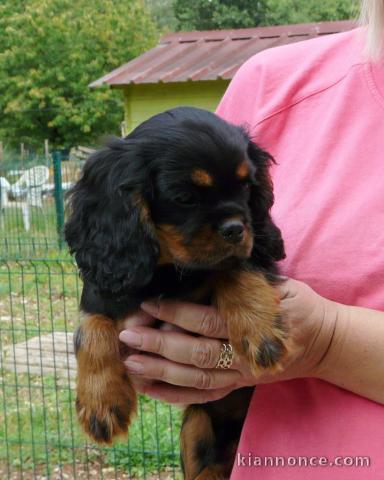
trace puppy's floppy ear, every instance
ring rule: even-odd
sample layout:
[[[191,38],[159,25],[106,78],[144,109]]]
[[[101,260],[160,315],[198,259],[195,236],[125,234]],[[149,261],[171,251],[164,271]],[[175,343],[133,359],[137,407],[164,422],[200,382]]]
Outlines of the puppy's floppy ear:
[[[252,254],[261,265],[268,258],[277,261],[285,258],[284,246],[280,230],[273,222],[271,217],[270,210],[274,202],[273,187],[269,172],[269,168],[274,161],[273,157],[250,140],[249,140],[247,152],[250,159],[256,168],[255,183],[251,189],[250,203],[252,218],[252,224],[257,240]]]
[[[87,161],[81,178],[69,193],[70,216],[65,228],[65,236],[71,252],[75,257],[83,278],[96,286],[105,295],[121,295],[130,290],[138,289],[151,281],[159,253],[159,248],[145,203],[139,190],[143,187],[145,177],[141,179],[140,168],[134,165],[137,161],[121,142],[125,140],[115,140],[115,147],[112,145],[92,155]]]

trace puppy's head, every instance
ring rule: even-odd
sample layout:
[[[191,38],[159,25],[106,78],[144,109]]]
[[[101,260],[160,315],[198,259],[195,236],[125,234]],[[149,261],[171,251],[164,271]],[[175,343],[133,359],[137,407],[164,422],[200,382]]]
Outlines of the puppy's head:
[[[149,283],[157,265],[171,263],[191,269],[222,269],[234,259],[245,259],[251,257],[263,267],[284,256],[280,232],[272,223],[269,212],[273,202],[272,188],[268,173],[271,157],[253,143],[243,129],[229,124],[210,112],[188,107],[181,107],[156,115],[142,124],[124,139],[113,139],[106,148],[95,153],[86,163],[82,177],[70,193],[71,216],[66,226],[66,239],[85,279],[97,285],[101,292],[117,293],[140,288]]]

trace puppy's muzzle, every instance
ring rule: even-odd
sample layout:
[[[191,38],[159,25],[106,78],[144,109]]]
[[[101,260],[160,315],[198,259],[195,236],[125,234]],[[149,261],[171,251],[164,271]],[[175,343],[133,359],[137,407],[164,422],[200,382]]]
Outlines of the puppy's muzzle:
[[[236,219],[231,219],[224,222],[219,228],[219,232],[224,240],[231,244],[236,245],[242,242],[244,238],[244,233],[245,227],[244,223],[240,220]]]

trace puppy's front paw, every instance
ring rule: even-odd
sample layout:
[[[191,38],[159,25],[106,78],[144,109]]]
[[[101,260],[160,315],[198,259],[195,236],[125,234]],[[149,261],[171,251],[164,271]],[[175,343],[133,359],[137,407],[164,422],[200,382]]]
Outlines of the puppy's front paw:
[[[247,359],[253,374],[259,375],[263,369],[268,369],[272,371],[281,371],[282,367],[281,363],[288,351],[287,344],[287,333],[282,324],[279,314],[271,316],[257,312],[253,312],[258,321],[256,325],[252,322],[244,322],[242,326],[235,330],[235,338],[231,338],[235,349],[238,353]]]
[[[237,354],[245,358],[249,363],[252,373],[257,376],[267,369],[271,371],[282,371],[282,362],[288,351],[288,340],[287,329],[280,316],[278,292],[266,279],[261,273],[245,271],[233,272],[233,273],[223,280],[219,281],[217,290],[216,299],[221,317],[225,319],[228,329],[229,339]]]
[[[104,373],[100,373],[100,379],[94,378],[94,375],[84,381],[78,381],[76,405],[77,415],[80,423],[83,429],[95,442],[100,443],[111,444],[115,436],[127,434],[131,419],[136,410],[136,395],[128,380],[120,377],[114,379]]]

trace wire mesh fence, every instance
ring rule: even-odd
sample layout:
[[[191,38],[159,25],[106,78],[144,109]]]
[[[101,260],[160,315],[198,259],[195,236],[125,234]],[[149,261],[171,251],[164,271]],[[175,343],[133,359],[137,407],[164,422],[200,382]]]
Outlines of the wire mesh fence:
[[[165,479],[179,479],[178,456],[178,433],[180,425],[180,414],[178,410],[144,397],[140,398],[137,418],[131,428],[128,440],[121,440],[111,447],[101,448],[87,441],[78,426],[74,407],[76,366],[72,343],[72,333],[79,321],[78,303],[81,284],[73,261],[69,259],[4,260],[0,261],[0,432],[0,479],[126,479],[130,478]]]
[[[120,440],[111,447],[102,448],[88,441],[78,426],[75,410],[75,391],[76,363],[73,350],[72,335],[80,320],[78,307],[81,283],[76,266],[67,251],[63,242],[62,231],[64,220],[64,194],[77,179],[81,169],[82,161],[57,154],[24,158],[11,156],[0,162],[0,415],[0,479],[34,479],[38,480],[49,479],[180,479],[178,439],[180,424],[180,411],[141,396],[136,420],[130,429],[129,438]]]
[[[53,255],[63,246],[62,235],[62,228],[64,220],[64,194],[77,179],[81,169],[81,160],[74,158],[70,158],[58,151],[52,154],[24,157],[14,154],[8,155],[7,159],[0,162],[0,247],[3,256],[16,258],[46,255],[53,251]]]

